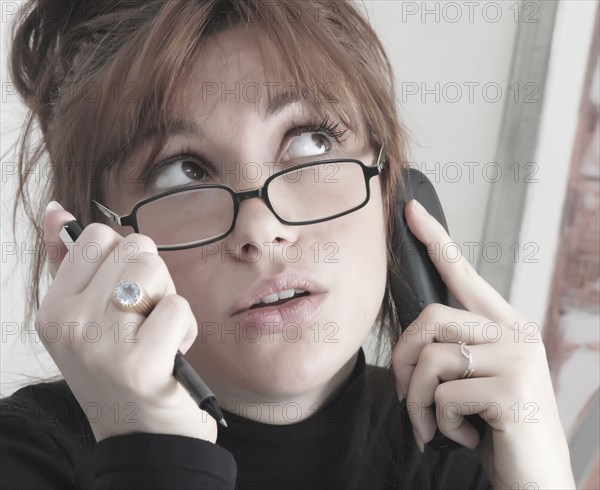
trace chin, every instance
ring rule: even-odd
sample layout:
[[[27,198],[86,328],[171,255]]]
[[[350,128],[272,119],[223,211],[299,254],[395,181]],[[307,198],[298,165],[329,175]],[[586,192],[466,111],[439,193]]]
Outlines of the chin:
[[[239,373],[243,380],[243,389],[267,398],[281,398],[292,397],[319,387],[325,388],[330,380],[339,372],[360,347],[360,341],[355,348],[351,339],[341,339],[336,343],[316,343],[310,340],[306,342],[299,342],[295,344],[283,341],[277,342],[263,346],[258,357],[260,361],[256,363],[254,356],[249,365],[239,364],[243,371]]]

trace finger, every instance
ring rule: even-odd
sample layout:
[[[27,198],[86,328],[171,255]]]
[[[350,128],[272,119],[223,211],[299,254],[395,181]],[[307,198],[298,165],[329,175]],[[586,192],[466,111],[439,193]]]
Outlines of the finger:
[[[143,251],[135,255],[135,262],[129,263],[124,267],[116,267],[112,264],[103,265],[102,275],[100,272],[95,276],[90,284],[90,294],[102,301],[105,306],[104,314],[123,314],[122,318],[141,323],[145,318],[141,313],[121,311],[111,298],[118,283],[125,280],[137,282],[143,289],[149,301],[154,307],[167,295],[176,293],[175,286],[164,260],[159,256],[150,251]]]
[[[452,343],[465,342],[469,344],[482,344],[497,341],[503,334],[500,326],[474,313],[468,311],[455,309],[441,304],[429,304],[421,313],[404,331],[396,344],[392,353],[392,362],[399,396],[406,397],[410,378],[421,354],[422,349],[427,345],[435,342]]]
[[[123,238],[109,226],[99,223],[91,223],[85,228],[69,252],[69,256],[64,260],[54,279],[57,283],[61,283],[61,293],[79,294],[86,288],[103,263],[108,260],[117,261],[118,255],[114,250]]]
[[[501,327],[498,324],[478,314],[465,310],[458,309],[438,303],[431,303],[424,308],[416,319],[405,328],[398,341],[402,345],[408,345],[407,349],[413,349],[413,346],[433,342],[455,343],[459,342],[478,343],[494,342],[499,334],[496,330]]]
[[[60,231],[65,224],[70,221],[75,220],[74,216],[63,208],[57,201],[50,201],[47,206],[43,223],[44,237],[44,241],[46,249],[46,258],[49,264],[49,269],[52,279],[54,279],[65,256],[68,252],[67,248],[63,243],[59,236]]]
[[[108,311],[109,307],[116,308],[110,300],[114,290],[120,280],[130,280],[138,282],[146,291],[150,300],[155,304],[166,294],[172,294],[176,293],[174,285],[165,263],[157,252],[157,248],[153,240],[145,235],[134,233],[123,238],[118,244],[113,253],[100,266],[90,281],[84,292],[87,296],[94,297],[106,306],[104,312]]]
[[[112,300],[114,289],[120,280],[129,280],[137,282],[143,289],[151,305],[155,305],[166,295],[176,293],[174,284],[165,263],[161,257],[150,252],[142,252],[136,256],[136,261],[124,267],[118,264],[108,263],[102,263],[104,276],[99,278],[97,273],[81,294],[73,299],[79,303],[87,305],[86,319],[93,321],[80,324],[80,328],[76,328],[68,336],[74,343],[90,349],[97,350],[100,344],[105,345],[109,349],[113,349],[114,345],[108,346],[107,343],[123,345],[131,343],[137,343],[137,331],[146,317],[141,312],[121,310]],[[109,329],[108,335],[102,335],[99,343],[86,341],[85,330],[88,324],[94,324],[100,322]],[[54,349],[61,349],[62,345],[58,342]],[[66,339],[67,335],[61,337]]]
[[[448,437],[470,448],[475,448],[479,444],[480,438],[478,431],[463,417],[466,415],[479,414],[492,428],[499,423],[502,417],[502,411],[498,403],[493,402],[497,397],[498,389],[495,382],[496,378],[478,378],[450,381],[439,385],[435,392],[436,414],[437,424],[441,432]]]
[[[416,409],[409,412],[413,427],[420,435],[422,440],[427,442],[433,438],[436,428],[435,418],[424,419],[419,412],[418,408],[431,406],[434,402],[435,393],[442,382],[460,379],[464,376],[468,361],[461,353],[460,345],[454,344],[432,343],[424,347],[409,384],[406,404]],[[491,344],[482,344],[475,346],[469,346],[473,359],[477,360],[477,368],[472,376],[480,377],[491,377],[498,374],[497,363],[494,354],[495,346]]]
[[[430,215],[420,203],[413,199],[407,204],[405,213],[408,225],[413,233],[427,248],[430,257],[452,295],[468,310],[499,322],[504,318],[510,318],[516,314],[514,310],[495,289],[480,276],[463,256],[458,245],[452,240],[443,227],[434,217]]]
[[[138,331],[139,344],[144,345],[144,349],[139,349],[142,362],[153,363],[163,363],[159,368],[166,372],[172,372],[175,355],[178,349],[184,354],[194,342],[198,332],[196,319],[187,300],[176,294],[169,294],[162,299],[143,323]]]

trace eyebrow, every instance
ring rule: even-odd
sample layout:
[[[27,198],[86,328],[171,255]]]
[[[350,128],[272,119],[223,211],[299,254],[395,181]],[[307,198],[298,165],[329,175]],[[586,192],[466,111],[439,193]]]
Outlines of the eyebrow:
[[[302,100],[295,97],[296,92],[290,90],[286,90],[276,95],[269,103],[268,103],[264,119],[270,118],[284,110],[288,106],[300,103],[304,103],[300,101]]]
[[[291,90],[286,90],[269,99],[263,120],[265,120],[273,117],[288,107],[297,104],[303,104],[305,103],[294,95],[297,93]],[[174,120],[169,131],[166,136],[180,136],[191,135],[200,136],[203,132],[199,124],[193,119],[185,119]],[[157,134],[159,130],[153,129],[140,135],[136,139],[139,145]]]
[[[195,120],[191,119],[178,119],[173,122],[171,130],[168,132],[167,136],[174,136],[190,134],[194,134],[198,135],[202,134],[202,130]],[[152,136],[152,131],[149,135]]]

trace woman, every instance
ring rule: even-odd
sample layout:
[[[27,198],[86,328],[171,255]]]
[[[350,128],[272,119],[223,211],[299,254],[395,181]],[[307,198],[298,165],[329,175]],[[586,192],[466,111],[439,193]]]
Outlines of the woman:
[[[567,443],[559,420],[542,342],[523,342],[524,319],[463,261],[436,261],[440,274],[464,311],[434,304],[426,308],[401,336],[387,285],[394,203],[405,158],[404,134],[397,118],[391,68],[374,31],[349,2],[173,1],[125,1],[99,2],[33,2],[14,33],[12,75],[42,131],[44,144],[31,155],[21,154],[22,180],[47,150],[55,176],[32,221],[45,223],[39,233],[41,254],[33,269],[35,306],[42,262],[48,260],[52,283],[35,315],[36,327],[65,380],[26,387],[4,401],[3,480],[25,487],[145,488],[487,488],[574,488]],[[174,355],[179,348],[214,391],[229,427],[218,427],[172,376]],[[414,234],[426,245],[452,242],[440,225],[413,200],[405,213]],[[124,312],[111,297],[121,280],[133,281],[147,292],[153,310]],[[375,323],[389,346],[387,369],[366,365],[361,347]],[[59,230],[75,217],[87,226],[71,250],[60,244]],[[440,454],[425,446],[437,429],[466,448]],[[538,406],[536,424],[526,424],[509,407]],[[477,412],[487,423],[483,439],[461,415]],[[139,233],[117,221],[135,210]],[[501,334],[491,342],[483,327],[493,323]],[[58,329],[59,337],[48,336],[49,324]],[[44,217],[42,203],[52,200],[50,205]],[[236,210],[233,191],[242,201]],[[440,410],[430,414],[433,401]]]

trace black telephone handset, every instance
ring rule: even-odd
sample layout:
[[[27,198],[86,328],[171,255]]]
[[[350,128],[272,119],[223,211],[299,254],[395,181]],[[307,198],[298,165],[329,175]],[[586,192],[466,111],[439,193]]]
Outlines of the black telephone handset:
[[[392,270],[390,274],[390,287],[400,322],[403,330],[417,318],[426,305],[433,303],[439,303],[455,307],[459,305],[448,291],[437,270],[430,258],[425,247],[413,234],[407,226],[404,214],[405,204],[414,197],[448,230],[443,211],[436,192],[428,178],[415,168],[407,168],[403,174],[405,189],[400,194],[396,204],[397,228],[392,245],[395,257],[400,270],[399,274]],[[433,449],[440,451],[446,451],[462,448],[462,445],[444,436],[438,428],[433,438],[427,445]],[[465,417],[476,428],[482,438],[485,428],[485,421],[475,414]]]

